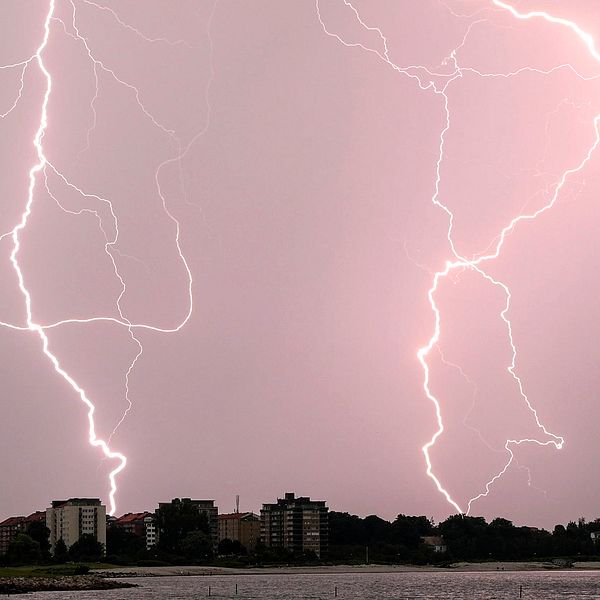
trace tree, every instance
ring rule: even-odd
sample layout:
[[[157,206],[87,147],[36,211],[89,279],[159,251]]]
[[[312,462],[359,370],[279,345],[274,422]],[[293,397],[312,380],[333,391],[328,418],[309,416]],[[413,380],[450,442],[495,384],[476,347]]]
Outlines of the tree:
[[[391,532],[391,523],[375,515],[366,516],[363,521],[368,541],[372,543],[381,542],[385,542],[389,540]]]
[[[189,533],[199,531],[208,535],[209,531],[209,526],[208,519],[205,513],[199,511],[197,507],[192,503],[190,499],[174,499],[171,503],[161,506],[157,512],[157,524],[160,532],[159,543],[159,549],[171,553],[177,553],[179,544]]]
[[[104,547],[102,543],[98,542],[94,535],[88,534],[83,534],[69,549],[68,553],[70,558],[75,561],[85,561],[92,562],[100,560],[104,553]]]
[[[330,533],[329,542],[333,545],[364,545],[367,540],[367,536],[363,520],[359,516],[333,511],[329,512],[329,525]]]
[[[210,538],[205,532],[198,530],[188,533],[180,542],[177,549],[179,554],[190,560],[201,561],[211,557],[212,555],[212,543]]]
[[[241,544],[239,540],[233,540],[226,538],[219,542],[218,547],[218,554],[221,555],[233,556],[238,556],[247,554],[247,549]]]
[[[139,536],[127,531],[120,527],[109,527],[107,530],[107,543],[106,552],[108,556],[117,556],[134,558],[138,554],[145,549],[145,540]]]
[[[433,523],[426,516],[408,516],[400,514],[392,524],[391,532],[394,543],[404,545],[415,549],[421,542],[421,537],[433,535],[434,531]]]
[[[45,522],[39,521],[34,521],[29,524],[26,532],[31,538],[39,543],[41,554],[43,559],[46,560],[50,557],[50,544],[49,540],[50,534],[50,529],[46,526]]]
[[[447,544],[450,554],[456,558],[462,559],[489,558],[490,550],[489,538],[486,536],[488,525],[483,517],[473,517],[462,515],[452,515],[443,522],[439,524],[438,528],[440,532]]]
[[[53,557],[56,562],[61,563],[65,563],[68,558],[68,550],[64,541],[61,537],[56,543],[54,548]]]
[[[37,563],[41,558],[40,544],[29,536],[21,533],[16,536],[10,543],[8,549],[8,559],[11,564],[28,564]]]

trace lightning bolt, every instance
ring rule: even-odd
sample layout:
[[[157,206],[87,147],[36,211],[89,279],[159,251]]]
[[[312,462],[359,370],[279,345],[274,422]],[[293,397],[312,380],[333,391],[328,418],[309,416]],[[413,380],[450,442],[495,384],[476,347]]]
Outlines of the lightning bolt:
[[[36,152],[38,162],[29,169],[29,182],[27,202],[19,223],[12,229],[11,234],[13,248],[9,256],[18,280],[18,285],[25,301],[27,329],[38,336],[41,342],[44,355],[48,358],[57,374],[61,376],[71,387],[80,398],[87,408],[89,443],[94,447],[100,448],[105,457],[118,463],[109,474],[110,487],[109,498],[111,515],[116,510],[115,495],[117,488],[116,477],[126,467],[127,459],[122,453],[113,451],[105,441],[97,436],[94,419],[95,407],[84,390],[67,371],[62,368],[58,359],[51,351],[47,334],[42,327],[33,320],[31,294],[26,286],[25,279],[18,258],[21,245],[19,235],[25,228],[32,211],[35,191],[39,174],[43,172],[48,162],[44,153],[43,140],[48,124],[48,104],[52,88],[52,78],[44,63],[43,53],[48,43],[50,32],[50,23],[55,11],[55,0],[50,0],[49,7],[44,23],[44,32],[43,39],[35,54],[35,60],[46,81],[46,85],[41,110],[39,125],[34,137],[33,142]]]
[[[485,252],[468,258],[457,250],[453,236],[455,214],[440,198],[441,173],[446,137],[451,125],[449,86],[460,80],[465,72],[481,77],[514,77],[522,73],[531,72],[547,75],[566,68],[583,80],[595,79],[600,76],[584,77],[569,62],[545,70],[527,66],[510,73],[487,73],[458,65],[457,52],[466,42],[472,27],[488,19],[480,19],[470,24],[459,46],[453,49],[441,64],[453,67],[451,73],[437,73],[421,65],[402,67],[390,60],[388,42],[380,28],[368,25],[349,0],[342,0],[344,5],[352,10],[356,20],[363,29],[377,33],[384,51],[369,47],[357,42],[348,42],[327,27],[321,15],[319,0],[315,0],[317,17],[324,32],[348,48],[357,48],[375,55],[398,73],[416,79],[421,90],[432,92],[441,97],[444,123],[439,136],[438,156],[435,168],[434,193],[430,201],[445,213],[448,219],[446,237],[453,258],[446,260],[444,267],[433,274],[427,297],[434,319],[433,333],[426,344],[417,350],[417,357],[423,372],[423,392],[434,408],[437,428],[433,435],[422,447],[426,465],[426,474],[433,482],[437,490],[458,513],[468,514],[476,501],[488,495],[492,487],[507,471],[515,459],[514,449],[522,444],[550,445],[559,450],[564,446],[564,438],[551,432],[543,425],[537,412],[525,391],[523,381],[516,372],[517,350],[509,317],[512,296],[509,287],[484,270],[484,266],[500,256],[506,238],[521,223],[535,220],[554,206],[569,177],[583,170],[600,143],[600,114],[593,118],[594,141],[580,161],[564,171],[553,186],[553,190],[545,204],[535,211],[520,213],[504,226]],[[538,429],[546,438],[507,439],[504,445],[507,460],[501,470],[486,483],[482,492],[467,501],[466,510],[454,499],[433,470],[430,452],[444,432],[444,424],[439,400],[431,390],[431,373],[428,359],[433,349],[438,347],[441,335],[441,312],[435,298],[442,282],[456,273],[465,270],[472,271],[496,288],[500,288],[505,298],[505,304],[499,315],[505,326],[511,350],[511,360],[506,369],[514,381],[520,396],[531,414]],[[494,11],[507,11],[517,20],[542,19],[552,24],[569,28],[584,44],[593,59],[600,62],[600,57],[593,36],[570,20],[553,16],[543,11],[521,12],[503,0],[490,0]],[[459,366],[443,361],[456,368],[470,381]],[[469,16],[482,13],[484,8]],[[442,84],[436,82],[436,78],[442,80]],[[454,15],[461,18],[468,15]]]
[[[37,161],[29,170],[27,200],[19,222],[9,231],[0,236],[0,240],[9,239],[13,242],[10,258],[24,302],[26,317],[25,325],[0,321],[0,326],[19,331],[34,333],[40,339],[43,352],[57,373],[72,389],[87,408],[88,436],[90,445],[101,450],[103,458],[116,464],[109,473],[109,515],[116,512],[117,477],[125,468],[128,462],[125,455],[112,449],[111,440],[133,406],[130,387],[130,377],[143,352],[143,347],[136,334],[136,330],[149,330],[162,333],[174,333],[180,331],[190,319],[193,311],[193,282],[192,273],[181,246],[181,224],[170,209],[160,183],[161,173],[166,166],[173,164],[178,166],[181,186],[185,195],[182,178],[182,161],[193,146],[208,129],[210,122],[209,90],[214,77],[212,40],[210,30],[217,4],[215,0],[207,22],[206,34],[209,40],[210,60],[210,76],[205,90],[206,123],[184,146],[178,139],[174,130],[160,122],[146,107],[139,89],[119,76],[116,71],[97,58],[77,23],[77,8],[73,0],[64,0],[63,4],[71,9],[70,28],[56,13],[56,0],[50,0],[44,21],[42,41],[34,54],[26,60],[14,64],[0,65],[0,70],[20,70],[19,85],[15,99],[7,110],[0,114],[0,118],[5,118],[17,107],[22,96],[26,71],[33,63],[37,64],[45,82],[38,127],[33,140]],[[85,190],[68,179],[48,158],[45,152],[43,142],[48,125],[48,107],[53,85],[52,76],[44,62],[44,54],[48,45],[53,22],[57,24],[66,35],[81,45],[92,66],[95,83],[95,92],[90,104],[92,123],[86,134],[86,145],[79,155],[89,149],[91,135],[96,125],[95,103],[100,93],[99,71],[109,76],[132,94],[139,109],[154,126],[162,131],[176,151],[156,167],[154,178],[157,195],[163,210],[173,226],[175,248],[188,280],[187,289],[188,309],[176,325],[164,327],[132,321],[123,311],[122,301],[127,289],[126,282],[118,267],[118,258],[123,256],[117,248],[119,240],[119,223],[111,200]],[[47,194],[64,213],[76,216],[86,213],[93,215],[104,238],[104,250],[120,287],[115,303],[117,316],[97,316],[65,319],[52,323],[39,323],[34,320],[32,312],[32,299],[19,259],[21,247],[20,235],[25,229],[33,210],[36,192],[41,180]],[[101,322],[112,323],[127,329],[131,340],[136,347],[135,355],[125,373],[125,398],[127,407],[106,441],[97,435],[94,416],[97,409],[85,389],[62,366],[57,356],[51,350],[47,331],[67,325],[75,325]],[[195,47],[184,40],[171,41],[166,38],[150,38],[136,28],[122,20],[114,10],[89,0],[81,0],[87,6],[109,13],[119,25],[149,43],[162,43],[174,46],[182,45],[191,48]],[[55,191],[55,181],[93,206],[72,210],[63,205]]]

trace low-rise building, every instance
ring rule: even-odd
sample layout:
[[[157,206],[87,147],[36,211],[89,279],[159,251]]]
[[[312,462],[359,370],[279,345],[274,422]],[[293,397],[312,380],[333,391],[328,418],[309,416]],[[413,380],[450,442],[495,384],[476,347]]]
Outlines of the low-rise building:
[[[443,553],[447,551],[447,546],[443,539],[443,537],[439,536],[424,536],[420,539],[425,545],[433,549],[434,552],[439,553]]]
[[[22,516],[9,517],[0,523],[0,555],[3,555],[7,553],[11,541],[20,533],[26,533],[29,524],[34,522],[45,521],[45,511],[37,511],[26,517]]]
[[[253,551],[256,547],[256,545],[260,538],[260,517],[252,512],[238,513],[222,514],[218,515],[219,531],[219,541],[226,539],[237,541],[249,551]]]
[[[151,516],[151,513],[147,512],[141,512],[137,513],[126,513],[120,517],[112,520],[108,523],[109,527],[115,527],[141,538],[145,538],[146,532],[146,525],[145,521],[146,517]]]
[[[127,513],[117,518],[108,518],[107,522],[108,528],[117,528],[143,539],[147,550],[154,546],[157,541],[154,515],[149,512],[145,511],[136,513]]]
[[[50,543],[52,552],[58,540],[62,539],[68,548],[78,541],[82,535],[91,535],[106,548],[106,508],[98,498],[72,498],[68,500],[57,500],[52,502],[52,506],[46,509],[46,525],[50,530]]]
[[[5,555],[8,551],[9,546],[11,541],[15,538],[17,534],[23,531],[23,522],[25,518],[24,516],[14,516],[6,519],[0,523],[0,555]]]
[[[278,499],[276,503],[264,504],[261,513],[261,540],[267,547],[281,548],[300,553],[310,551],[314,552],[319,557],[327,553],[329,536],[328,521],[328,508],[325,501],[313,501],[308,497],[295,497],[295,493],[286,493],[283,499]]]

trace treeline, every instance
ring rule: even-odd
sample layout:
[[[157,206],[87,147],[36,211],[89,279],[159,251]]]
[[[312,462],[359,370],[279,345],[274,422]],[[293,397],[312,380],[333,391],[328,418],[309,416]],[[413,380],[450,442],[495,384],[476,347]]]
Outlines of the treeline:
[[[91,535],[82,535],[79,540],[68,548],[62,539],[58,540],[52,554],[50,550],[50,531],[43,522],[34,522],[29,524],[25,532],[17,534],[10,543],[6,555],[0,557],[0,565],[62,564],[68,562],[92,562],[99,561],[103,555],[104,547]]]
[[[511,521],[501,518],[495,518],[489,523],[482,517],[455,515],[436,525],[433,520],[423,516],[413,516],[399,515],[392,523],[374,515],[362,518],[346,513],[330,512],[330,543],[329,560],[333,562],[343,561],[361,563],[366,561],[387,563],[408,562],[419,564],[449,562],[463,560],[533,560],[546,558],[565,557],[582,560],[600,555],[600,548],[590,535],[594,532],[600,532],[600,519],[589,522],[583,519],[563,525],[556,525],[553,531],[524,526],[515,526]],[[439,544],[443,544],[444,550],[440,552]],[[441,540],[423,538],[441,537]]]
[[[158,545],[147,551],[144,539],[116,527],[108,528],[107,533],[106,561],[114,564],[147,566],[205,564],[236,567],[267,564],[311,564],[319,562],[314,552],[294,553],[284,549],[271,549],[259,543],[252,553],[237,540],[223,539],[216,546],[211,539],[209,524],[206,514],[199,512],[196,506],[188,499],[175,499],[171,503],[160,506],[156,514],[156,525],[160,532]]]
[[[156,524],[161,533],[157,547],[146,550],[145,539],[117,527],[108,527],[107,534],[106,561],[116,564],[160,565],[165,564],[200,564],[209,562],[214,556],[214,549],[209,533],[209,524],[206,514],[202,513],[187,499],[176,499],[171,503],[163,505],[156,511]]]
[[[600,532],[600,519],[588,522],[584,519],[555,526],[552,532],[532,527],[516,526],[509,520],[497,517],[488,523],[483,517],[455,515],[438,524],[424,516],[409,516],[401,514],[391,522],[374,515],[363,518],[346,513],[333,511],[329,513],[329,548],[319,559],[313,552],[294,553],[283,549],[268,548],[261,544],[251,553],[237,541],[223,540],[216,547],[210,539],[208,518],[183,499],[164,506],[157,513],[157,526],[162,530],[158,546],[147,551],[143,538],[116,527],[108,527],[106,549],[91,536],[83,536],[68,549],[61,539],[56,543],[54,554],[50,554],[49,531],[44,523],[31,523],[25,533],[20,533],[11,542],[6,556],[0,557],[0,564],[30,564],[98,561],[104,557],[107,562],[124,565],[205,564],[232,566],[272,564],[365,563],[388,563],[441,564],[464,560],[540,560],[560,557],[570,560],[600,559],[600,543],[592,539],[592,533]]]

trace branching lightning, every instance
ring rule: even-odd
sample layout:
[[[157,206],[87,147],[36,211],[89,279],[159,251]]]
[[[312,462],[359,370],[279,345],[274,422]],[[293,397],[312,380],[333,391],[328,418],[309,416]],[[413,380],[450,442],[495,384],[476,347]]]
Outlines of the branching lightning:
[[[0,240],[11,240],[10,259],[24,304],[26,318],[24,324],[0,321],[2,327],[35,334],[40,340],[43,353],[55,371],[72,389],[87,409],[89,443],[114,465],[109,474],[109,511],[112,515],[116,509],[117,478],[127,464],[126,456],[112,448],[112,438],[132,407],[130,377],[144,350],[136,332],[142,330],[164,333],[177,333],[191,319],[193,308],[193,275],[181,246],[181,224],[171,209],[161,185],[161,172],[170,164],[181,165],[183,159],[209,126],[210,112],[208,93],[213,77],[212,67],[206,90],[207,118],[205,126],[184,145],[175,131],[148,110],[141,91],[118,74],[117,70],[98,58],[78,25],[76,0],[62,0],[65,6],[70,7],[70,23],[65,23],[56,13],[57,0],[48,0],[48,9],[44,19],[42,39],[34,54],[22,61],[0,66],[0,71],[17,71],[19,85],[8,106],[0,108],[0,120],[8,117],[18,106],[23,94],[27,72],[36,65],[45,81],[38,126],[33,139],[36,161],[28,171],[27,199],[19,221],[12,229],[0,235]],[[468,257],[458,251],[453,234],[455,215],[441,199],[441,169],[444,162],[446,138],[452,124],[450,89],[459,83],[465,73],[479,77],[515,77],[528,72],[548,75],[560,69],[568,69],[584,81],[600,77],[584,77],[569,62],[544,70],[528,66],[509,73],[485,73],[458,63],[457,53],[466,44],[472,28],[488,19],[481,18],[469,24],[461,41],[442,62],[441,72],[419,65],[401,66],[391,59],[388,41],[381,28],[368,24],[350,0],[342,0],[344,7],[351,12],[361,28],[378,36],[378,49],[356,42],[348,42],[328,27],[322,17],[319,0],[315,0],[317,18],[324,32],[346,47],[369,53],[395,72],[411,79],[425,93],[431,93],[440,99],[442,119],[431,202],[445,213],[448,223],[446,235],[451,255],[442,268],[433,273],[427,297],[434,321],[432,334],[426,344],[417,351],[417,358],[423,372],[423,394],[433,405],[437,428],[430,439],[422,447],[427,475],[449,504],[459,513],[469,513],[473,504],[490,493],[493,486],[515,462],[515,448],[524,444],[563,448],[564,439],[546,429],[526,392],[523,382],[516,370],[517,350],[509,317],[512,295],[508,286],[488,273],[484,268],[500,256],[505,241],[520,223],[534,220],[554,206],[569,178],[583,170],[600,144],[600,113],[593,118],[594,140],[584,156],[559,176],[545,205],[532,212],[523,211],[504,226],[483,253]],[[128,285],[119,270],[119,223],[111,200],[90,192],[67,178],[58,166],[49,160],[43,143],[48,125],[48,107],[53,87],[52,75],[43,60],[54,24],[83,49],[93,71],[95,91],[90,103],[92,121],[86,135],[86,143],[80,154],[89,150],[96,123],[96,104],[100,91],[100,73],[111,78],[131,94],[138,108],[153,126],[161,131],[173,152],[155,168],[154,181],[160,204],[172,225],[178,258],[187,277],[187,310],[178,323],[161,326],[139,322],[124,311],[122,304]],[[436,301],[437,293],[445,279],[465,270],[473,272],[503,293],[506,302],[498,315],[504,324],[511,351],[510,364],[506,366],[525,405],[534,419],[541,438],[507,439],[503,448],[507,458],[503,468],[486,483],[480,493],[464,503],[457,501],[444,486],[440,477],[434,472],[430,452],[444,432],[444,423],[439,400],[431,389],[430,354],[440,346],[442,313]],[[76,216],[85,213],[94,215],[104,238],[104,250],[120,288],[112,315],[72,317],[49,323],[37,323],[31,310],[33,302],[20,261],[21,235],[27,227],[40,185],[61,211]],[[68,325],[84,325],[91,323],[112,323],[127,329],[136,354],[125,372],[125,399],[128,406],[106,441],[97,435],[94,416],[96,408],[89,395],[70,373],[65,370],[51,349],[48,331]],[[552,25],[566,28],[579,38],[593,59],[600,62],[600,56],[594,38],[574,22],[542,11],[521,12],[503,0],[487,0],[490,10],[508,12],[514,19],[524,21],[541,19]],[[189,41],[150,37],[122,19],[116,11],[90,0],[79,0],[79,4],[107,14],[121,27],[147,42],[195,48]],[[58,183],[99,208],[69,209],[62,204],[53,182]],[[216,2],[206,27],[209,33]],[[463,373],[459,366],[445,362]],[[483,14],[487,7],[473,14]]]
[[[564,443],[563,437],[550,432],[542,423],[536,410],[526,394],[522,380],[516,371],[517,353],[511,322],[508,316],[511,304],[511,292],[507,285],[493,277],[483,269],[484,265],[499,257],[507,237],[522,222],[533,221],[554,206],[569,177],[581,171],[590,160],[600,142],[600,114],[593,119],[595,135],[594,140],[582,159],[562,173],[555,184],[547,202],[540,208],[532,212],[522,212],[504,226],[485,252],[469,258],[458,253],[453,236],[454,214],[440,198],[441,173],[446,135],[451,126],[449,87],[466,73],[481,77],[516,77],[522,73],[531,72],[547,75],[561,69],[568,69],[582,80],[594,79],[600,76],[584,77],[569,63],[558,65],[548,70],[543,70],[533,67],[525,67],[509,73],[484,73],[472,68],[459,66],[456,53],[466,42],[472,27],[488,19],[481,19],[471,22],[459,46],[452,50],[442,64],[453,66],[449,74],[436,73],[423,66],[400,67],[390,59],[388,42],[380,28],[368,25],[349,0],[342,0],[345,6],[351,9],[357,21],[364,30],[377,33],[383,45],[383,52],[358,43],[348,43],[339,35],[330,31],[323,20],[319,5],[319,0],[315,0],[317,16],[323,31],[347,47],[356,47],[373,54],[397,72],[417,80],[420,90],[432,92],[441,97],[444,123],[439,135],[439,145],[435,171],[434,191],[431,202],[447,214],[448,224],[446,236],[453,257],[445,262],[444,268],[434,273],[427,297],[434,319],[433,333],[426,344],[418,350],[417,357],[423,371],[423,393],[434,406],[437,428],[431,438],[422,448],[426,464],[426,473],[437,489],[457,512],[468,514],[476,501],[488,495],[492,487],[507,471],[515,459],[514,448],[524,444],[533,444],[561,449]],[[505,326],[511,349],[511,362],[506,368],[513,379],[521,397],[532,416],[543,439],[508,439],[503,446],[508,459],[502,469],[486,483],[482,492],[467,501],[465,510],[451,495],[434,472],[430,456],[430,452],[444,432],[444,425],[440,403],[431,388],[431,374],[428,360],[432,351],[438,347],[441,335],[441,312],[435,298],[442,282],[452,274],[467,269],[477,274],[490,284],[502,290],[505,298],[505,304],[499,315]],[[569,28],[584,44],[593,59],[600,62],[600,56],[593,37],[575,23],[566,19],[555,17],[543,11],[520,12],[511,5],[501,0],[490,0],[493,11],[507,11],[517,20],[543,19],[551,24]],[[442,356],[442,361],[455,368],[471,383],[459,366],[445,361]],[[434,83],[434,77],[442,80],[443,84]],[[480,15],[485,8],[474,13]]]
[[[213,4],[206,30],[210,48],[210,75],[206,90],[207,115],[205,124],[184,147],[172,129],[161,123],[146,107],[138,88],[125,80],[102,61],[96,58],[86,38],[77,25],[77,8],[74,0],[63,0],[63,4],[71,9],[70,28],[56,13],[57,0],[50,0],[44,21],[43,38],[35,53],[29,59],[13,64],[1,65],[0,70],[20,70],[20,81],[16,96],[9,109],[0,114],[0,118],[5,118],[17,107],[22,97],[27,69],[35,62],[46,82],[39,118],[39,124],[33,140],[37,161],[30,169],[27,201],[19,222],[9,231],[0,236],[0,240],[12,239],[10,260],[16,275],[26,312],[26,321],[24,325],[0,321],[0,326],[19,331],[35,333],[40,339],[43,352],[55,370],[70,386],[87,408],[89,444],[100,449],[104,458],[116,464],[109,473],[109,514],[114,514],[116,507],[117,477],[127,465],[126,455],[111,449],[111,439],[132,408],[130,377],[143,352],[143,347],[135,332],[141,330],[169,333],[178,332],[191,318],[193,307],[193,282],[192,273],[181,246],[181,224],[170,209],[160,183],[161,172],[167,165],[177,164],[181,175],[181,162],[192,147],[209,128],[210,110],[208,95],[214,74],[212,62],[212,44],[210,29],[217,3]],[[92,123],[86,134],[86,145],[80,153],[89,150],[91,135],[96,126],[96,113],[95,104],[100,92],[99,71],[103,72],[132,93],[139,109],[152,124],[163,132],[176,152],[157,166],[153,176],[160,205],[174,228],[174,241],[178,256],[187,277],[187,290],[188,308],[178,324],[170,327],[162,327],[133,321],[123,312],[122,301],[127,291],[126,281],[118,269],[118,257],[124,256],[118,251],[119,225],[113,203],[108,199],[86,191],[68,179],[47,157],[43,143],[48,124],[48,107],[53,85],[52,77],[43,59],[49,42],[52,24],[58,24],[64,33],[82,46],[92,66],[95,83],[95,92],[90,104]],[[41,178],[47,194],[64,213],[76,216],[86,213],[94,215],[104,239],[104,249],[120,288],[115,304],[117,316],[69,318],[50,324],[36,323],[32,313],[32,299],[19,259],[21,244],[20,235],[26,227],[33,210],[35,197]],[[58,358],[51,350],[47,331],[62,326],[102,322],[113,323],[126,328],[136,349],[135,354],[125,373],[125,399],[128,406],[106,441],[97,435],[94,416],[96,408],[88,394],[62,366]],[[108,12],[119,25],[149,43],[162,43],[174,46],[182,45],[191,49],[196,47],[184,40],[171,41],[165,38],[151,38],[121,19],[115,11],[90,0],[80,0],[96,10]],[[69,209],[62,204],[51,182],[57,182],[99,208]],[[104,223],[108,214],[110,223]]]
[[[24,276],[18,260],[20,245],[19,235],[25,228],[33,207],[35,189],[37,182],[37,175],[45,169],[47,162],[42,143],[48,123],[48,104],[52,88],[52,78],[44,63],[42,55],[48,43],[50,32],[50,24],[55,8],[55,0],[50,0],[49,9],[44,24],[44,35],[42,43],[38,48],[35,55],[37,63],[46,80],[46,86],[41,109],[40,122],[33,141],[36,151],[38,162],[29,170],[29,183],[27,203],[20,221],[11,232],[13,247],[10,258],[17,276],[19,288],[24,298],[27,318],[27,329],[37,334],[41,341],[44,354],[51,362],[55,370],[74,390],[88,409],[88,426],[89,442],[92,446],[100,448],[106,458],[117,461],[117,466],[109,473],[110,487],[109,498],[111,515],[115,510],[116,477],[125,467],[128,459],[122,454],[112,450],[105,441],[99,438],[96,433],[94,417],[95,407],[88,397],[84,389],[62,368],[58,359],[51,351],[49,347],[49,340],[43,328],[32,320],[31,296],[26,286]]]

